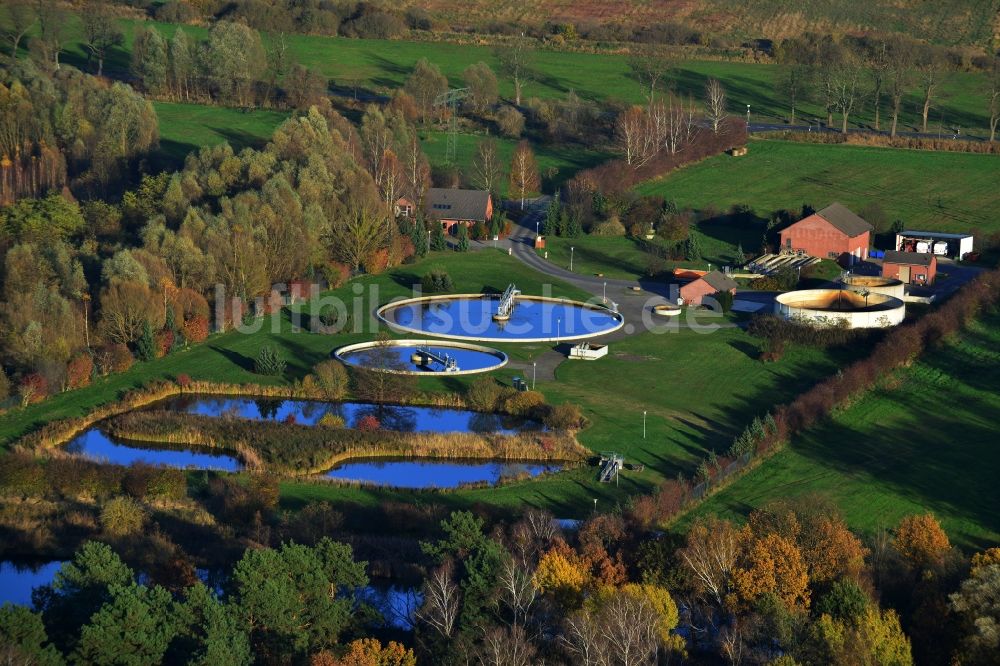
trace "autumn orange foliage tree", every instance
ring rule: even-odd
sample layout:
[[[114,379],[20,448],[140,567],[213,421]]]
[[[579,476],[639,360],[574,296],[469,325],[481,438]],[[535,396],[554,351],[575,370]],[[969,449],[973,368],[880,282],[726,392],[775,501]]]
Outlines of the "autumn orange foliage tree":
[[[916,571],[935,568],[943,564],[945,556],[950,549],[950,543],[948,537],[935,517],[929,514],[908,516],[903,518],[896,531],[895,546],[897,551],[910,565]]]
[[[777,534],[770,534],[753,540],[747,549],[740,565],[733,570],[733,589],[740,601],[747,605],[751,605],[764,594],[773,594],[789,609],[809,606],[810,596],[808,571],[800,551],[794,542]]]

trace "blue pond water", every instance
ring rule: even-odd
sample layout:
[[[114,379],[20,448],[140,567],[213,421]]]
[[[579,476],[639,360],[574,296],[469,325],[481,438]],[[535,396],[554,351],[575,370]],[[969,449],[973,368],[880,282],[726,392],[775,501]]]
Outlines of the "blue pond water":
[[[375,484],[411,488],[454,488],[463,484],[484,482],[494,484],[504,477],[512,477],[526,473],[533,477],[547,471],[559,471],[560,465],[537,463],[475,462],[452,462],[421,460],[402,460],[384,459],[380,460],[361,460],[345,463],[327,472],[325,477],[366,482]]]
[[[412,630],[414,622],[414,614],[423,602],[423,595],[419,590],[409,587],[380,583],[375,583],[364,589],[360,594],[360,600],[370,605],[380,612],[384,621],[382,626],[404,630]]]
[[[95,427],[79,435],[65,447],[68,452],[82,455],[90,459],[124,465],[139,463],[185,468],[210,469],[224,471],[237,471],[243,468],[238,459],[220,452],[198,449],[193,447],[159,448],[154,444],[139,443],[110,437]]]
[[[461,409],[407,406],[379,405],[357,402],[334,403],[321,401],[235,398],[200,395],[173,398],[154,404],[150,409],[166,409],[194,414],[213,416],[228,415],[255,420],[287,421],[291,419],[301,425],[315,425],[325,414],[330,413],[343,418],[347,427],[356,427],[359,421],[366,416],[375,416],[382,429],[407,432],[470,432],[511,434],[528,429],[536,429],[540,426],[533,422],[495,414],[490,414]]]
[[[430,301],[406,304],[388,310],[383,314],[389,322],[413,330],[435,335],[483,340],[510,341],[537,339],[555,340],[595,336],[614,330],[621,322],[621,317],[601,308],[590,308],[570,303],[527,300],[516,300],[510,319],[504,323],[492,320],[498,305],[497,299],[472,297]]]
[[[339,354],[339,358],[347,364],[361,367],[382,366],[392,369],[413,371],[438,372],[444,371],[444,365],[434,360],[425,365],[413,364],[412,357],[418,349],[417,345],[393,345],[377,352],[372,349],[360,349]],[[431,344],[418,346],[421,350],[429,350],[439,358],[450,357],[454,359],[459,370],[464,371],[484,370],[498,366],[504,360],[495,353]],[[388,354],[388,358],[381,358],[382,353]]]
[[[404,630],[412,630],[414,613],[422,603],[422,595],[419,590],[404,586],[375,582],[359,592],[359,600],[369,604],[381,613],[384,619],[383,626]],[[0,607],[5,603],[30,606],[32,589],[51,583],[64,562],[53,561],[32,566],[3,561],[0,565]],[[221,597],[224,593],[223,586],[226,576],[224,572],[199,569],[198,576]],[[144,576],[139,574],[140,583]]]
[[[7,602],[19,605],[30,605],[32,589],[50,583],[63,562],[59,561],[54,561],[33,566],[6,562],[0,562],[0,605]]]

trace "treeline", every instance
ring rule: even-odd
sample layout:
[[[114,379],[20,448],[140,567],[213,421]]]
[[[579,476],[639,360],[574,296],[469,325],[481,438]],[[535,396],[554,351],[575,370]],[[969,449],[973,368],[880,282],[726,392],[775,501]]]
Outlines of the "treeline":
[[[785,40],[775,49],[780,72],[775,84],[775,94],[784,101],[789,111],[789,123],[795,126],[798,107],[807,101],[819,104],[826,115],[826,127],[834,127],[834,114],[840,115],[840,131],[847,132],[851,116],[868,107],[873,115],[872,129],[883,130],[885,114],[889,116],[889,136],[895,138],[899,129],[901,113],[909,95],[919,98],[920,132],[927,133],[931,111],[943,102],[942,85],[956,71],[973,68],[987,73],[980,91],[982,107],[988,119],[989,140],[994,141],[1000,116],[1000,54],[978,56],[970,60],[959,52],[934,45],[920,43],[901,36],[870,35],[838,39],[814,34],[806,35]]]
[[[125,83],[110,84],[66,66],[48,72],[30,59],[0,69],[0,205],[7,205],[23,197],[39,197],[50,191],[69,186],[77,193],[94,196],[118,193],[130,182],[138,162],[159,145],[158,121],[152,106]]]
[[[651,538],[620,515],[596,515],[573,532],[563,532],[550,514],[530,510],[518,522],[491,525],[472,512],[455,512],[432,529],[415,556],[425,573],[406,646],[385,641],[384,621],[365,595],[368,563],[357,560],[354,549],[315,530],[298,532],[306,541],[247,549],[220,583],[221,593],[200,581],[188,562],[177,560],[172,578],[137,578],[135,572],[105,543],[86,542],[50,583],[36,591],[32,608],[6,606],[0,609],[0,636],[11,656],[34,663],[62,663],[62,658],[104,661],[120,654],[124,646],[145,663],[306,663],[320,665],[493,663],[518,666],[536,663],[650,665],[681,660],[692,663],[821,664],[873,663],[900,666],[956,660],[972,665],[991,663],[997,637],[979,629],[996,617],[989,592],[1000,580],[1000,549],[992,548],[968,558],[953,547],[933,515],[912,515],[863,539],[850,531],[832,505],[816,497],[795,503],[778,502],[752,513],[744,526],[713,518],[695,522],[685,535]],[[123,538],[145,523],[141,504],[123,497],[107,501],[102,518],[117,549],[129,548]],[[338,518],[321,511],[306,511],[314,524],[338,530]]]
[[[394,201],[404,194],[419,205],[429,182],[429,168],[412,125],[398,113],[369,109],[358,130],[326,103],[282,124],[264,149],[235,152],[227,145],[206,148],[189,156],[181,172],[146,176],[116,204],[93,198],[82,203],[54,193],[43,199],[24,199],[0,211],[0,240],[3,251],[2,364],[16,379],[0,383],[4,400],[16,384],[24,405],[50,393],[87,384],[92,376],[127,370],[134,358],[151,361],[191,342],[203,341],[210,331],[208,296],[223,314],[214,325],[223,330],[253,314],[253,301],[269,293],[272,285],[304,278],[324,280],[335,287],[354,271],[378,272],[428,250],[429,236],[424,220],[394,222]],[[215,284],[224,287],[224,302],[215,302]]]

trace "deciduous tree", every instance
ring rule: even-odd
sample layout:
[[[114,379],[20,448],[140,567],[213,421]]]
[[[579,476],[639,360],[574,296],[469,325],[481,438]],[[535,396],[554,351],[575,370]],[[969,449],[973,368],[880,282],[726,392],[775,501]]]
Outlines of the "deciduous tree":
[[[896,530],[895,541],[895,548],[914,570],[919,571],[936,568],[943,564],[945,556],[950,549],[950,542],[946,534],[935,517],[930,513],[921,515],[913,515],[903,518]]]
[[[728,116],[726,95],[723,87],[717,79],[711,78],[706,85],[706,116],[714,134],[718,134],[722,123]]]
[[[534,53],[528,40],[523,37],[515,40],[510,44],[499,47],[493,52],[498,62],[501,73],[511,81],[514,89],[514,106],[521,106],[523,85],[531,78],[534,59]]]
[[[102,76],[104,63],[108,50],[116,46],[121,46],[124,42],[124,35],[118,26],[114,16],[107,5],[99,0],[94,0],[86,2],[81,16],[83,24],[85,40],[84,44],[88,51],[88,64],[91,57],[97,58],[97,77]]]
[[[530,194],[536,192],[540,185],[539,173],[534,153],[527,141],[520,141],[513,154],[509,178],[512,194],[521,200],[521,208],[523,211],[525,198]]]

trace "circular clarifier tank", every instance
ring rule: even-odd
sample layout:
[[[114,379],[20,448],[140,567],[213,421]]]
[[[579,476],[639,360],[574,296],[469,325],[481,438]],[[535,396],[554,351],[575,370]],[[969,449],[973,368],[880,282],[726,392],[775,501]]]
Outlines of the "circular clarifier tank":
[[[467,340],[501,342],[534,342],[576,340],[598,336],[620,329],[624,323],[621,314],[601,306],[563,299],[518,295],[506,319],[497,317],[501,299],[489,295],[468,294],[417,298],[391,303],[380,308],[377,312],[379,318],[396,330],[444,338]]]
[[[901,299],[905,296],[905,286],[903,282],[898,279],[880,276],[848,275],[840,280],[846,289],[860,293],[878,293]]]
[[[438,373],[461,375],[485,372],[503,367],[509,361],[506,354],[493,348],[466,343],[405,339],[401,340],[376,341],[347,345],[336,350],[334,356],[348,365],[398,374],[417,374]]]
[[[892,296],[874,292],[860,293],[845,289],[814,289],[788,292],[778,295],[775,300],[775,313],[787,319],[818,326],[825,325],[846,325],[850,328],[870,328],[894,326],[902,322],[905,316],[905,302]]]

